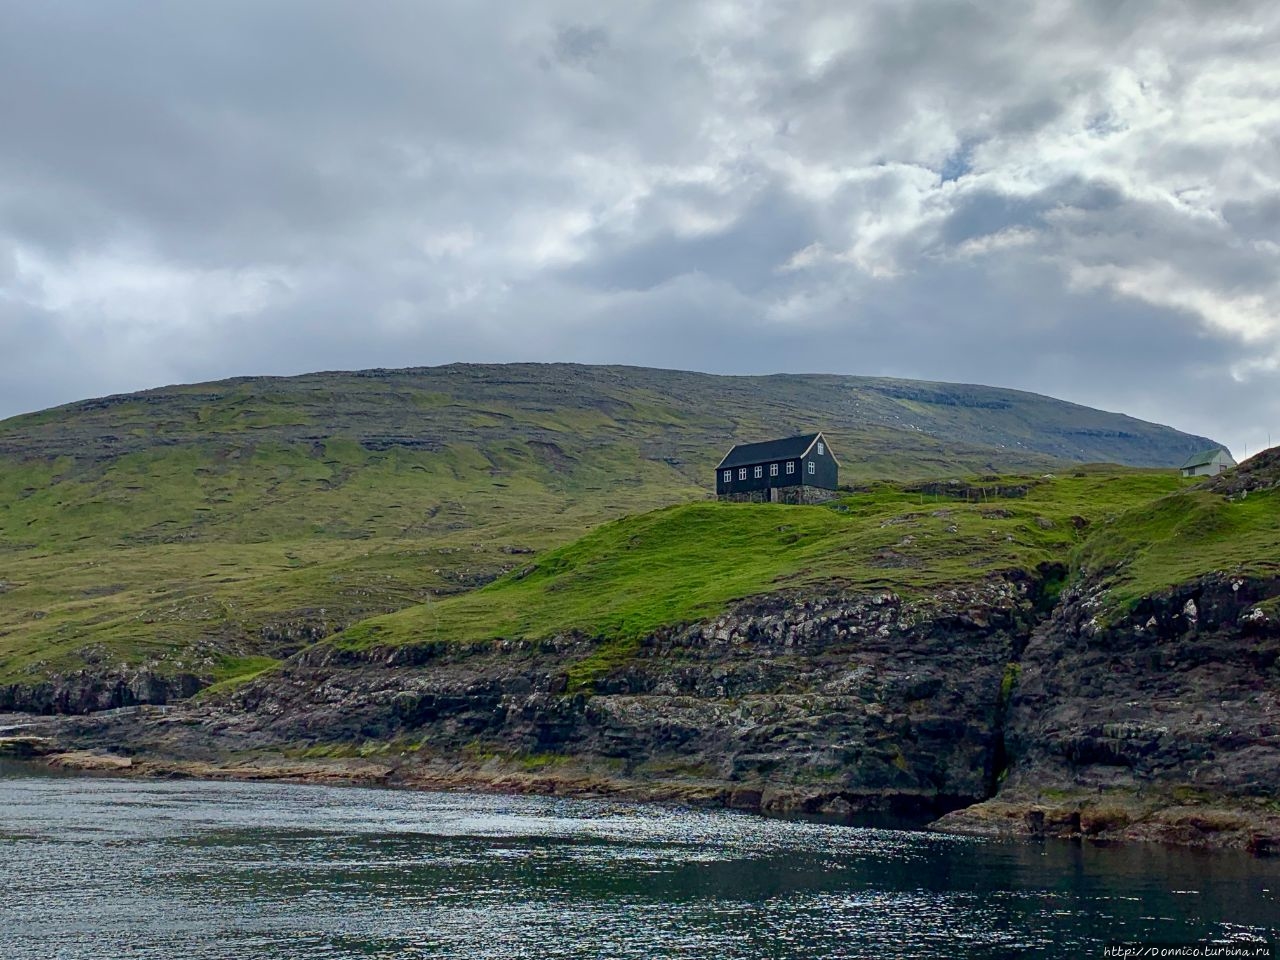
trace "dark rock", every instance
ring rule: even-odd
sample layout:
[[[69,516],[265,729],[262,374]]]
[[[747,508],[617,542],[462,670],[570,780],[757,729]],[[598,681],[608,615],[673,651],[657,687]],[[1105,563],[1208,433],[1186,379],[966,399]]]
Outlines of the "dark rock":
[[[104,672],[80,671],[52,678],[33,684],[12,684],[0,687],[0,712],[20,712],[40,714],[83,714],[143,704],[165,704],[189,698],[209,682],[192,674],[158,675],[145,668],[118,667]]]
[[[731,791],[728,797],[726,805],[734,809],[759,810],[762,804],[763,794],[760,789],[744,789],[740,788]]]
[[[226,697],[189,709],[193,726],[149,720],[126,736],[140,748],[183,758],[202,748],[220,752],[286,748],[309,742],[406,741],[428,745],[432,757],[475,766],[474,757],[554,756],[586,765],[607,761],[623,776],[647,779],[649,770],[696,770],[731,803],[751,809],[790,804],[800,809],[842,811],[843,804],[929,806],[944,794],[951,805],[984,799],[994,776],[1002,677],[1034,616],[1027,586],[1013,578],[996,580],[908,602],[889,592],[851,596],[780,595],[749,600],[713,620],[655,632],[641,643],[638,652],[577,693],[567,683],[574,667],[598,649],[598,640],[571,634],[536,643],[502,641],[462,644],[434,641],[406,647],[341,650],[324,644],[304,650],[271,676],[244,684]]]

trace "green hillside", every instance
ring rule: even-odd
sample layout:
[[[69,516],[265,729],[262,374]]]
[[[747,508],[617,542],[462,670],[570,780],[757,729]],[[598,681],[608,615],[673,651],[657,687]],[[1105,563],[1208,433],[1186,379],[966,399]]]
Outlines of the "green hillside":
[[[207,679],[236,674],[363,618],[471,590],[608,520],[707,497],[711,468],[729,444],[821,427],[843,459],[845,482],[1019,471],[1038,475],[1062,466],[1054,457],[1168,465],[1207,442],[1166,428],[1015,391],[891,380],[825,376],[725,377],[635,368],[558,365],[466,366],[233,380],[88,401],[0,422],[0,683],[25,683],[83,668],[100,673],[120,664],[146,664],[159,673],[191,672]]]
[[[363,621],[331,641],[345,648],[501,638],[534,640],[569,631],[605,638],[605,647],[583,670],[580,679],[633,650],[637,640],[654,629],[714,616],[734,600],[791,588],[812,587],[824,593],[843,588],[857,591],[892,590],[905,596],[978,582],[996,573],[1022,571],[1034,578],[1045,564],[1067,564],[1095,528],[1107,528],[1154,502],[1179,502],[1183,482],[1170,471],[1122,471],[1099,469],[1062,477],[1007,477],[948,495],[886,484],[823,507],[705,503],[677,506],[612,522],[477,591]]]
[[[659,628],[716,616],[733,600],[797,587],[867,591],[890,589],[905,596],[978,582],[994,574],[1021,571],[1036,578],[1052,563],[1089,575],[1109,575],[1108,609],[1119,612],[1143,596],[1214,572],[1262,578],[1280,576],[1280,486],[1230,500],[1216,490],[1191,485],[1168,472],[1090,470],[1059,478],[1008,478],[949,497],[886,485],[821,508],[714,503],[677,506],[612,522],[479,590],[361,622],[329,641],[345,648],[491,639],[538,639],[570,631],[605,639],[600,651],[578,666],[577,679],[581,684],[636,649],[637,640]],[[987,498],[983,492],[1000,488],[1019,495]]]
[[[1163,498],[1133,509],[1088,539],[1076,560],[1084,571],[1108,584],[1106,615],[1129,609],[1138,599],[1169,585],[1188,582],[1205,573],[1215,571],[1267,579],[1280,578],[1280,448],[1271,448],[1246,461],[1239,468],[1198,484],[1174,497]]]

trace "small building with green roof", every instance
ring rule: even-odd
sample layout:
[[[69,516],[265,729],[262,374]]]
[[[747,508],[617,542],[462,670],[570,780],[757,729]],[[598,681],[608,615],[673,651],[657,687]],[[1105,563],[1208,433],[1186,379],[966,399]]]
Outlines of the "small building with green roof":
[[[1215,476],[1237,464],[1225,447],[1218,446],[1202,451],[1191,456],[1181,465],[1182,477]]]

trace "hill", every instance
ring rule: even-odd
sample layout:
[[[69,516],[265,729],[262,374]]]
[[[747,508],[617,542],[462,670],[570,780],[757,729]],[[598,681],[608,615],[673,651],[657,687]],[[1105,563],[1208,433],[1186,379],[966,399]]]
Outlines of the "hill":
[[[1063,478],[1009,477],[977,487],[949,486],[943,494],[886,484],[846,498],[825,509],[798,509],[781,505],[710,503],[681,505],[609,523],[476,591],[360,622],[332,640],[345,650],[429,643],[501,640],[536,641],[560,634],[576,634],[601,640],[590,659],[570,672],[580,683],[588,685],[599,671],[624,659],[642,637],[663,629],[715,617],[739,600],[781,592],[821,595],[889,591],[910,599],[942,589],[970,587],[1002,575],[1032,582],[1065,574],[1074,550],[1087,541],[1087,528],[1103,520],[1109,525],[1179,489],[1180,479],[1166,472],[1082,470]]]
[[[346,651],[444,642],[537,641],[564,633],[598,640],[590,657],[569,672],[583,686],[634,653],[639,639],[666,629],[714,617],[743,599],[785,592],[818,595],[890,591],[909,599],[941,590],[972,587],[1002,576],[1056,592],[1067,579],[1091,583],[1100,592],[1092,607],[1102,618],[1123,620],[1145,599],[1207,576],[1249,578],[1264,582],[1280,578],[1280,472],[1266,466],[1275,453],[1266,451],[1234,473],[1192,485],[1166,472],[1083,469],[1066,476],[988,478],[985,485],[881,484],[822,509],[800,510],[784,506],[700,503],[677,506],[609,523],[476,591],[362,621],[329,641]],[[1253,496],[1222,495],[1251,481]]]
[[[1232,473],[1191,485],[1168,472],[1082,468],[1066,476],[988,478],[987,484],[882,484],[814,510],[769,504],[696,503],[676,506],[611,522],[476,591],[359,622],[327,642],[347,650],[445,642],[538,641],[559,634],[578,634],[625,652],[629,643],[666,628],[715,617],[737,601],[782,591],[812,595],[892,591],[909,599],[942,589],[970,587],[1001,576],[1058,589],[1067,581],[1091,584],[1100,591],[1092,609],[1121,622],[1150,597],[1208,576],[1269,581],[1280,577],[1280,468],[1260,469],[1280,451],[1267,451]],[[1223,495],[1246,477],[1253,482],[1251,495]]]
[[[834,376],[724,377],[636,368],[565,365],[458,366],[231,380],[86,401],[0,422],[0,682],[15,691],[41,689],[47,708],[74,709],[187,694],[206,682],[247,673],[358,620],[475,588],[523,562],[525,555],[563,544],[605,520],[706,497],[710,468],[729,443],[821,426],[843,459],[845,482],[1057,469],[1063,458],[1168,466],[1209,443],[1203,438],[1026,393],[982,387]]]

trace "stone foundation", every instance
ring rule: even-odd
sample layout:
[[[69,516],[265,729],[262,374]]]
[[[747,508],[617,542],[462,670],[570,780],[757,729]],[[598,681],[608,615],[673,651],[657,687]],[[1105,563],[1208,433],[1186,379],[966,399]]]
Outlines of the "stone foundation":
[[[799,505],[809,505],[825,503],[839,496],[838,491],[808,486],[794,486],[719,495],[718,499],[731,502],[748,503],[764,503],[769,502]]]

